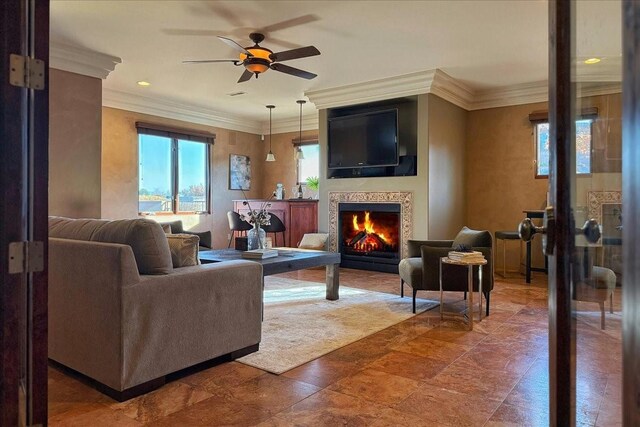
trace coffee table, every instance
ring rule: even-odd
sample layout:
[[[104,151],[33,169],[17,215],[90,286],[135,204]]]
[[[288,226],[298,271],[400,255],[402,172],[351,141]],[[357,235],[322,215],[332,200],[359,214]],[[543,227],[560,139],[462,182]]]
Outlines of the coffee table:
[[[286,248],[273,248],[278,250],[280,254],[278,257],[270,258],[262,260],[249,260],[262,264],[263,268],[263,276],[272,275],[292,271],[322,266],[326,266],[326,300],[339,300],[339,265],[341,261],[340,253],[324,251]],[[238,251],[234,249],[222,249],[216,250],[199,251],[199,257],[202,264],[235,260],[247,260],[242,257],[242,251]]]

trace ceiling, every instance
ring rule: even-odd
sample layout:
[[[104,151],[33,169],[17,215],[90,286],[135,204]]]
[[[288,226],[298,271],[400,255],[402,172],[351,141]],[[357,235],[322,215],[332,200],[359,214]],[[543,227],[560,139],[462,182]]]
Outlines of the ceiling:
[[[123,59],[104,81],[104,88],[190,105],[250,120],[264,120],[268,115],[267,104],[274,104],[273,118],[297,117],[299,107],[295,101],[304,97],[305,92],[326,89],[437,68],[474,90],[484,90],[546,80],[548,63],[547,2],[543,0],[521,1],[186,1],[71,1],[51,2],[51,41],[85,48]],[[220,35],[232,38],[244,46],[250,46],[249,33],[266,28],[266,37],[262,45],[276,52],[309,45],[317,46],[322,55],[290,61],[288,65],[319,74],[314,80],[306,80],[270,70],[246,83],[236,83],[243,69],[229,63],[207,64],[181,64],[186,59],[237,59],[237,53],[214,36]],[[618,1],[579,2],[579,56],[602,56],[620,61],[620,5]],[[145,89],[136,85],[140,79],[153,84]],[[239,91],[247,94],[231,97],[227,94]]]

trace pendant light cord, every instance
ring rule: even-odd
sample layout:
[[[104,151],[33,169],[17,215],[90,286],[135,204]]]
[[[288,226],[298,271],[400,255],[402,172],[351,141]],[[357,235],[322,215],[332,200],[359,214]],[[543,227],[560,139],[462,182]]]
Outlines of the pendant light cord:
[[[270,116],[270,132],[269,136],[270,148],[270,154],[272,151],[272,108],[269,108]]]

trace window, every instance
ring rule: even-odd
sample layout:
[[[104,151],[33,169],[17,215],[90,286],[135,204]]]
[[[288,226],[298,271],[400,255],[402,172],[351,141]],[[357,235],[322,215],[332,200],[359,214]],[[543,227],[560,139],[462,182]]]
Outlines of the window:
[[[200,142],[201,138],[186,134],[178,134],[166,131],[151,130],[138,126],[139,136],[139,212],[152,214],[171,213],[200,213],[209,212],[209,148],[211,144]]]
[[[576,172],[579,174],[587,174],[591,173],[592,122],[594,121],[590,119],[576,120]],[[549,174],[550,145],[549,136],[549,122],[535,124],[536,158],[536,177],[547,177]]]
[[[298,160],[298,175],[297,177],[298,183],[305,184],[308,177],[319,177],[319,144],[315,143],[314,144],[300,145],[304,158]]]

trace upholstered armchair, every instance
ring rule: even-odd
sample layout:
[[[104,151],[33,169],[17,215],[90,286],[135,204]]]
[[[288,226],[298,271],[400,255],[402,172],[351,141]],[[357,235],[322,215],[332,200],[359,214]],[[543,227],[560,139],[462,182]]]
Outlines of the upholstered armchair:
[[[491,232],[472,230],[464,226],[454,240],[408,240],[408,257],[402,260],[399,265],[399,273],[401,280],[401,296],[404,297],[404,283],[410,285],[413,291],[413,312],[415,312],[417,290],[439,291],[439,258],[448,256],[448,252],[461,244],[483,253],[488,262],[483,268],[483,293],[486,299],[486,315],[489,316],[490,293],[493,288],[493,265],[492,248],[493,244]],[[467,270],[454,265],[443,264],[443,289],[448,292],[453,291],[464,292],[468,291]],[[478,268],[473,268],[473,290],[478,291]]]

